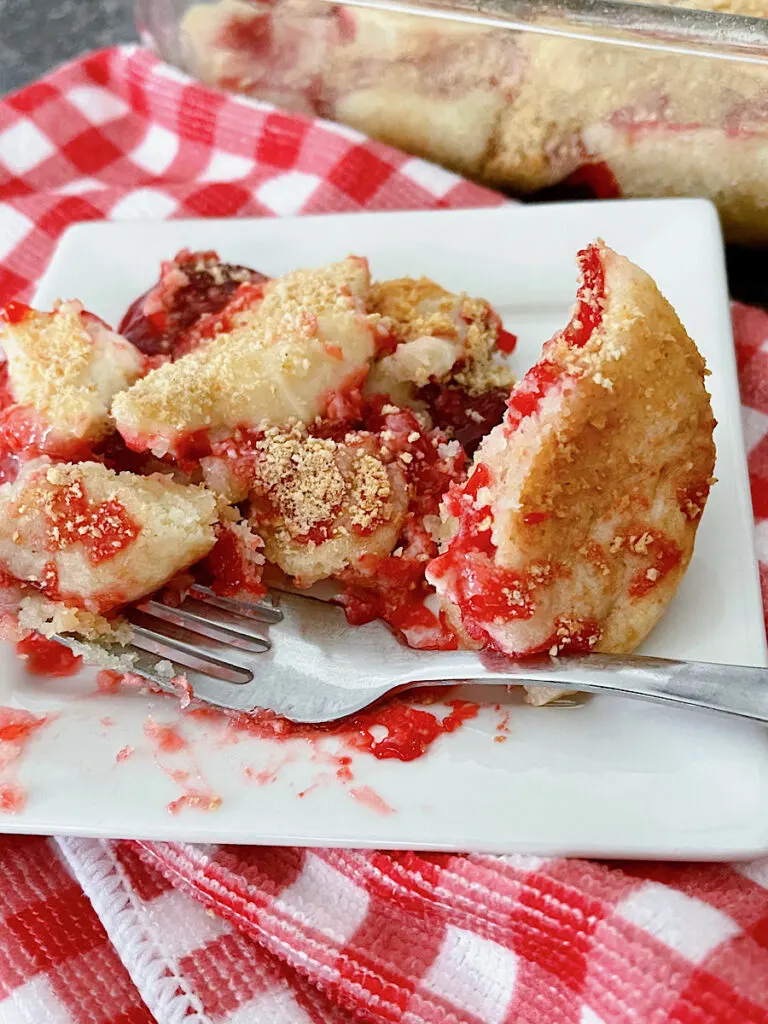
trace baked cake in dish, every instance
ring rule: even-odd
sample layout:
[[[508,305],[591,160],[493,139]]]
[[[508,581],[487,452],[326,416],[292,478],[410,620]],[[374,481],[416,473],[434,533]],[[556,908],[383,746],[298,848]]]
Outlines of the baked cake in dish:
[[[765,172],[767,120],[765,102],[766,68],[757,62],[713,59],[713,54],[690,54],[616,45],[547,32],[547,12],[533,13],[529,32],[351,4],[347,6],[298,0],[221,0],[184,6],[179,39],[188,68],[206,82],[272,102],[281,107],[345,123],[380,141],[455,170],[461,175],[522,195],[552,188],[600,197],[704,196],[716,203],[729,242],[763,246],[768,238],[768,177]],[[727,24],[730,15],[768,16],[767,0],[661,0],[673,7],[711,9]]]
[[[10,304],[2,314],[7,386],[18,406],[79,445],[74,453],[44,446],[47,427],[8,456],[0,497],[0,627],[4,636],[66,632],[91,641],[127,642],[131,636],[120,610],[149,594],[174,604],[196,583],[224,596],[246,599],[265,593],[265,580],[280,579],[302,589],[329,580],[352,625],[382,618],[402,641],[425,650],[483,646],[516,657],[544,651],[634,650],[664,612],[688,564],[714,471],[713,423],[703,361],[669,304],[646,274],[598,241],[579,254],[582,278],[571,321],[544,346],[541,359],[515,386],[508,362],[516,342],[487,300],[450,292],[426,278],[373,282],[366,260],[358,257],[277,277],[223,262],[216,253],[183,251],[162,266],[158,282],[133,303],[121,325],[135,344],[68,301],[47,315]],[[77,371],[65,368],[69,338]]]

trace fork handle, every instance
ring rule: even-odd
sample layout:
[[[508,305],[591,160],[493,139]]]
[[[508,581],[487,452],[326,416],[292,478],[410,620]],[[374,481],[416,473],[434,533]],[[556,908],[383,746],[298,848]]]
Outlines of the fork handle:
[[[438,681],[450,673],[453,678],[476,682],[559,686],[596,693],[612,693],[662,703],[693,707],[768,723],[768,668],[684,661],[634,655],[590,654],[554,658],[547,656],[517,661],[494,654],[456,651],[445,653],[424,663],[425,672],[418,677],[420,681]]]

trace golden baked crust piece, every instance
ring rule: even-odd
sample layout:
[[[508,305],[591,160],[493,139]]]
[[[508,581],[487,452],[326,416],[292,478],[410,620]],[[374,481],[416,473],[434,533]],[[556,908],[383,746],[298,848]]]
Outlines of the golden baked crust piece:
[[[113,430],[109,411],[114,395],[131,385],[144,371],[145,360],[142,354],[123,338],[109,329],[100,319],[87,312],[79,301],[59,302],[50,314],[29,309],[12,317],[0,316],[0,346],[5,354],[8,398],[31,414],[30,426],[41,449],[74,442],[95,442]]]
[[[450,292],[423,276],[419,279],[403,278],[374,283],[369,293],[368,308],[371,314],[379,316],[378,331],[386,333],[393,351],[381,357],[373,366],[365,387],[368,392],[385,394],[400,405],[413,405],[416,390],[432,382],[457,384],[471,397],[499,387],[511,387],[513,380],[511,372],[497,350],[497,338],[504,333],[500,319],[486,300]]]
[[[349,386],[361,383],[374,350],[373,325],[366,316],[365,299],[371,281],[366,260],[354,257],[314,270],[300,270],[265,284],[262,301],[245,308],[234,320],[229,331],[183,357],[153,371],[114,401],[113,412],[119,430],[131,447],[152,450],[156,455],[179,454],[188,440],[203,431],[212,436],[228,436],[236,428],[262,424],[283,425],[294,419],[309,423],[324,413],[331,396]]]
[[[203,487],[178,484],[165,475],[142,477],[128,472],[116,473],[98,462],[54,463],[44,457],[25,463],[16,481],[0,486],[0,566],[6,576],[22,581],[51,600],[100,614],[150,593],[208,553],[215,543],[214,524],[217,519],[217,498]]]
[[[427,574],[470,640],[515,656],[541,651],[595,650],[625,652],[633,650],[654,626],[671,600],[692,555],[695,535],[712,481],[715,452],[712,436],[715,425],[705,384],[705,363],[673,310],[647,274],[599,242],[579,254],[583,275],[575,311],[568,326],[544,346],[542,358],[512,391],[506,420],[491,432],[479,448],[467,484],[452,491],[443,504],[451,536],[441,555],[431,563]]]
[[[364,556],[386,556],[395,548],[406,514],[409,498],[403,472],[394,459],[383,454],[380,439],[368,431],[350,431],[340,439],[312,435],[302,423],[286,428],[270,427],[249,437],[241,430],[213,456],[201,460],[207,485],[233,501],[250,497],[250,526],[263,539],[265,557],[303,587],[356,567]]]

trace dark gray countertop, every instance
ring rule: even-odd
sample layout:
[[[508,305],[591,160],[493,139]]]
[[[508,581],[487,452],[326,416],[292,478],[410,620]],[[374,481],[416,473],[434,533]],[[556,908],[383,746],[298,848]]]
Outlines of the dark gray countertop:
[[[131,0],[0,0],[0,94],[16,89],[63,62],[89,50],[136,39]]]

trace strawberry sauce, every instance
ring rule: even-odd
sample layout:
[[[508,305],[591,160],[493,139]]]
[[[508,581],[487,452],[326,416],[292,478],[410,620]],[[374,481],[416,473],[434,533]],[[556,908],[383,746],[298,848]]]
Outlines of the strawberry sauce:
[[[598,246],[591,245],[578,253],[578,260],[582,273],[582,277],[577,296],[576,310],[569,324],[563,332],[562,336],[567,343],[577,348],[583,347],[602,321],[605,298],[605,273]]]
[[[51,677],[64,677],[74,675],[82,667],[82,657],[74,654],[69,648],[53,640],[36,633],[32,633],[16,644],[16,653],[24,659],[27,672],[33,675]]]
[[[369,753],[378,759],[397,759],[403,761],[412,761],[421,757],[439,736],[454,732],[466,721],[476,717],[479,708],[476,704],[461,700],[452,700],[447,702],[451,710],[441,721],[433,713],[403,704],[393,704],[354,717],[350,723],[354,728],[347,738],[347,743],[355,749]],[[375,725],[387,728],[387,735],[380,739],[375,738],[372,729]]]
[[[539,410],[542,400],[552,387],[562,377],[562,371],[560,367],[551,362],[544,360],[530,369],[512,391],[507,402],[508,412],[505,422],[507,429],[507,433],[511,433],[519,424],[522,420],[534,414]]]
[[[502,328],[497,331],[496,344],[496,348],[504,354],[511,354],[516,348],[518,341],[518,337],[514,334]]]
[[[250,286],[258,290],[269,279],[250,268],[223,263],[214,251],[193,252],[182,249],[173,260],[162,263],[160,279],[154,287],[136,300],[125,314],[118,330],[145,354],[175,358],[191,350],[215,333],[217,322],[225,308],[230,315],[261,296],[260,291],[244,292]],[[229,305],[239,292],[240,306]],[[227,329],[228,324],[222,321],[221,330]]]
[[[563,183],[567,187],[585,190],[589,195],[599,199],[614,199],[621,198],[621,189],[615,176],[608,164],[602,161],[584,164],[569,175]]]
[[[547,358],[546,354],[560,339],[573,348],[583,348],[602,322],[605,300],[605,274],[599,247],[592,245],[578,252],[578,260],[581,271],[581,279],[578,290],[575,310],[568,325],[545,346],[545,356],[531,368],[513,389],[507,402],[508,410],[504,421],[507,435],[513,434],[522,421],[538,412],[546,395],[569,376],[567,371],[560,365]]]
[[[452,699],[445,702],[450,711],[441,717],[440,712],[412,706],[416,703],[430,703],[443,698],[439,690],[423,688],[394,696],[346,719],[325,725],[310,725],[294,723],[270,711],[258,711],[248,714],[237,714],[229,717],[228,728],[263,738],[279,741],[302,738],[314,741],[324,736],[338,736],[348,749],[368,754],[380,760],[394,759],[409,762],[422,757],[440,736],[455,732],[466,722],[476,717],[479,711],[479,705],[466,700]],[[197,709],[188,713],[196,717],[207,717],[221,714],[205,709]],[[384,727],[387,733],[379,739],[377,727]]]
[[[179,732],[177,726],[158,723],[148,717],[144,727],[145,736],[149,739],[153,740],[159,752],[168,753],[180,752],[188,747],[187,742]]]
[[[485,463],[478,463],[464,486],[453,486],[445,499],[446,508],[457,521],[456,533],[446,551],[431,562],[429,568],[430,579],[437,580],[447,578],[451,601],[460,609],[463,626],[469,636],[491,650],[498,650],[498,644],[488,629],[489,624],[531,618],[537,609],[533,597],[536,587],[550,578],[551,568],[539,567],[535,570],[518,572],[495,565],[496,548],[492,535],[492,507],[480,500],[482,490],[493,485],[493,475]]]
[[[11,301],[4,306],[0,311],[0,319],[10,324],[15,324],[21,322],[29,313],[33,312],[32,308],[24,303],[19,301]]]
[[[26,804],[26,793],[22,786],[17,783],[0,783],[0,813],[17,813],[23,810]]]
[[[234,596],[245,593],[255,597],[262,597],[268,592],[261,579],[263,565],[248,559],[241,537],[233,530],[225,528],[221,531],[213,548],[205,560],[203,570],[205,575],[210,574],[212,590],[220,596]]]
[[[426,430],[411,410],[393,407],[383,395],[369,397],[362,411],[362,426],[377,435],[405,475],[409,490],[409,505],[401,533],[393,553],[386,557],[363,555],[356,568],[341,575],[345,588],[342,600],[349,623],[357,625],[379,618],[384,621],[410,646],[422,649],[456,650],[458,641],[443,612],[434,612],[424,603],[435,591],[425,580],[424,571],[428,560],[437,554],[437,545],[425,525],[425,516],[438,516],[441,499],[449,486],[464,478],[466,455],[457,441],[450,444],[441,430]]]
[[[178,724],[171,723],[167,724],[156,722],[150,715],[145,722],[144,733],[154,748],[154,761],[165,775],[181,789],[181,795],[169,802],[167,809],[170,814],[176,815],[186,808],[208,811],[216,810],[222,804],[222,799],[209,785],[192,754],[190,744],[180,731]]]
[[[358,803],[378,813],[387,815],[388,814],[394,813],[394,808],[389,805],[372,787],[366,785],[362,786],[352,787],[349,791],[351,797]]]
[[[129,515],[123,505],[115,499],[96,504],[89,501],[81,482],[76,480],[66,486],[54,488],[43,507],[47,530],[47,546],[49,551],[61,551],[78,542],[82,544],[91,563],[97,565],[113,557],[126,548],[137,538],[141,528]]]
[[[426,403],[433,421],[441,429],[449,429],[468,455],[472,454],[481,440],[503,419],[509,395],[509,388],[495,388],[472,397],[463,388],[431,383],[418,390],[418,398]]]
[[[630,582],[629,595],[633,598],[640,598],[645,596],[653,590],[655,586],[680,564],[682,556],[680,549],[676,543],[660,534],[652,533],[653,538],[649,545],[652,557],[650,565],[637,571]]]
[[[28,745],[40,729],[55,718],[55,714],[38,716],[26,710],[7,707],[0,707],[0,783],[0,813],[16,813],[22,811],[26,803],[26,792],[13,776],[17,765]]]
[[[73,462],[82,461],[92,457],[91,445],[81,440],[62,437],[49,427],[32,408],[14,403],[7,381],[7,366],[2,363],[0,371],[0,470],[3,474],[0,482],[14,482],[21,462],[45,453],[55,459]]]
[[[50,720],[45,716],[39,717],[26,710],[4,707],[0,707],[0,742],[25,743],[32,735]]]

